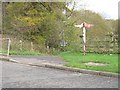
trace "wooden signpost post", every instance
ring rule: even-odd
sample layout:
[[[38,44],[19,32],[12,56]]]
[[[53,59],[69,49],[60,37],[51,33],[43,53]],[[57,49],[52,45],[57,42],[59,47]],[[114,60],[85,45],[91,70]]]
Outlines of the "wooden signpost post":
[[[83,32],[83,45],[84,55],[86,55],[86,28],[89,28],[95,25],[91,24],[88,24],[84,22],[80,25],[75,25],[75,27],[77,27],[82,28]]]

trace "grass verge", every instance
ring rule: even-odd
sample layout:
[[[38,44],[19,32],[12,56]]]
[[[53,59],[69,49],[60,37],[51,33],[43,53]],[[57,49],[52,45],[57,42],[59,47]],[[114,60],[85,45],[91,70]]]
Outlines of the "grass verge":
[[[107,72],[120,73],[120,71],[118,69],[118,54],[110,54],[112,55],[106,54],[101,54],[91,53],[87,53],[87,54],[85,57],[82,53],[70,52],[63,52],[59,54],[66,62],[68,62],[65,66],[78,68],[90,70],[103,71]],[[87,63],[88,62],[100,63],[107,64],[106,66],[92,66],[86,65],[83,63]]]
[[[18,55],[27,56],[32,55],[32,56],[45,55],[45,54],[37,52],[25,51],[19,51],[21,52],[15,51],[10,51],[9,54],[12,55]],[[2,52],[3,55],[7,55],[7,52]]]

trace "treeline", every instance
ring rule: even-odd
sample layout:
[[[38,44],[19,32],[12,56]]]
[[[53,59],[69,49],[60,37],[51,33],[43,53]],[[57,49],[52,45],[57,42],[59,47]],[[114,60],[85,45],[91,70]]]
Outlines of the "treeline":
[[[2,24],[3,24],[2,32],[5,37],[9,37],[16,38],[19,40],[28,40],[33,42],[34,43],[39,45],[40,46],[45,46],[45,47],[49,46],[49,48],[63,49],[66,50],[73,50],[80,51],[78,50],[82,47],[79,46],[81,42],[79,41],[81,40],[79,36],[82,34],[82,30],[79,29],[74,27],[75,24],[80,24],[85,21],[85,22],[94,24],[95,26],[88,30],[87,31],[87,39],[90,40],[92,39],[103,40],[105,39],[105,35],[111,32],[116,33],[117,33],[117,29],[116,27],[117,23],[117,19],[116,21],[110,20],[112,21],[107,21],[98,14],[95,13],[87,10],[75,11],[74,10],[74,5],[72,10],[67,7],[70,3],[60,2],[8,2],[2,4],[3,10],[2,9],[3,20]]]

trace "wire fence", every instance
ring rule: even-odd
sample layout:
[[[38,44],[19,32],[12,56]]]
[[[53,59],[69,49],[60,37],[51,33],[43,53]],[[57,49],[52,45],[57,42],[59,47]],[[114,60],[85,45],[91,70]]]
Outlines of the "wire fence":
[[[47,51],[44,45],[39,45],[34,43],[27,40],[19,40],[15,38],[10,38],[10,43],[9,40],[7,39],[1,39],[0,41],[0,45],[1,49],[0,47],[0,53],[4,55],[10,54],[8,53],[10,52],[14,52],[12,51],[17,52],[22,52],[20,53],[25,52],[41,52],[45,53]],[[9,45],[10,44],[10,47]]]

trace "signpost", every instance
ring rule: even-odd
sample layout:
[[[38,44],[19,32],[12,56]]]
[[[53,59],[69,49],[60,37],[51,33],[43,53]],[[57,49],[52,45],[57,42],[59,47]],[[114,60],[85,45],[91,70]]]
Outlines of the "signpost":
[[[89,28],[95,25],[91,24],[88,24],[84,22],[80,25],[75,25],[75,27],[77,27],[82,28],[83,32],[83,45],[84,55],[86,55],[86,28]]]

